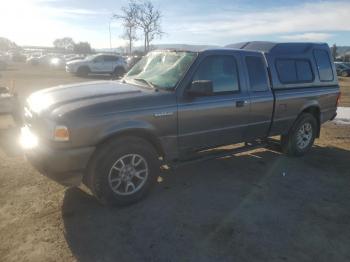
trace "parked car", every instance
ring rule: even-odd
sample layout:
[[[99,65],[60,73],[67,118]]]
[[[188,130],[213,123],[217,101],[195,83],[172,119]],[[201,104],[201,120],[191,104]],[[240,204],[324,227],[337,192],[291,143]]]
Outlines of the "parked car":
[[[98,55],[93,55],[88,57],[84,59],[72,61],[66,63],[66,71],[70,73],[76,74],[80,76],[86,76],[91,73],[92,74],[112,74],[116,76],[122,76],[127,70],[127,65],[125,61],[121,56],[101,54],[96,54]]]
[[[5,53],[0,53],[0,70],[6,70],[8,66],[9,58],[9,56]]]
[[[8,65],[6,61],[1,59],[1,56],[0,59],[0,70],[6,70]]]
[[[70,55],[66,55],[64,56],[65,62],[68,62],[78,60],[82,60],[86,58],[86,56],[81,54],[68,54]]]
[[[310,150],[315,140],[320,134],[321,124],[335,117],[340,92],[335,68],[330,57],[330,50],[327,44],[252,42],[235,46],[239,49],[212,49],[199,52],[183,51],[154,51],[149,53],[138,62],[121,81],[100,81],[61,86],[42,90],[34,93],[27,100],[21,138],[28,159],[40,172],[65,185],[74,186],[84,182],[102,203],[123,205],[132,203],[142,198],[156,182],[161,163],[170,167],[200,160],[226,155],[265,146],[271,136],[281,135],[281,145],[283,152],[293,156],[301,156]],[[228,151],[208,150],[216,147],[244,142],[244,146]]]
[[[20,116],[18,112],[19,107],[18,104],[17,96],[11,93],[9,89],[10,88],[0,86],[0,132],[4,127],[5,129],[11,126],[15,126],[15,123],[19,121]]]
[[[132,68],[136,63],[142,59],[142,56],[128,56],[126,59],[127,66],[128,70]]]
[[[337,62],[335,62],[336,70],[338,76],[346,77],[350,76],[350,66],[347,65],[343,63]]]
[[[27,63],[33,65],[39,65],[41,61],[42,57],[42,55],[40,54],[33,54],[29,56],[28,57],[26,60]]]
[[[25,55],[19,52],[14,52],[16,53],[11,53],[10,56],[12,61],[15,62],[25,62],[27,58]]]
[[[65,63],[66,63],[64,58],[61,56],[56,55],[51,58],[49,63],[50,67],[57,68],[65,68]]]

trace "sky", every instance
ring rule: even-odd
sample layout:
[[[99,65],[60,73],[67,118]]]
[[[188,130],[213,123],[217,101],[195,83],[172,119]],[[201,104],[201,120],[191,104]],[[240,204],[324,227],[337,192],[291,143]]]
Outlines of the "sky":
[[[265,0],[153,0],[154,5],[162,12],[161,26],[165,34],[161,39],[156,39],[152,44],[181,44],[224,45],[241,41],[262,40],[285,42],[290,41],[307,41],[326,42],[331,45],[335,43],[339,45],[350,45],[350,0],[307,1],[297,0],[281,0],[277,1]],[[72,37],[76,42],[87,41],[95,48],[109,48],[109,24],[111,24],[112,48],[127,44],[121,37],[123,30],[120,21],[111,20],[112,15],[120,12],[120,8],[128,3],[125,0],[5,0],[0,0],[0,37],[6,37],[20,45],[52,46],[53,41],[57,38],[66,37]],[[142,33],[135,45],[143,45]]]

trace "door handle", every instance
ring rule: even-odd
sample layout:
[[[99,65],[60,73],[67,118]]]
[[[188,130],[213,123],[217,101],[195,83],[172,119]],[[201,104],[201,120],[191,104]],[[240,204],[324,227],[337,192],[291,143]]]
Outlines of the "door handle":
[[[236,107],[244,107],[248,102],[249,101],[243,100],[239,101],[236,101]]]

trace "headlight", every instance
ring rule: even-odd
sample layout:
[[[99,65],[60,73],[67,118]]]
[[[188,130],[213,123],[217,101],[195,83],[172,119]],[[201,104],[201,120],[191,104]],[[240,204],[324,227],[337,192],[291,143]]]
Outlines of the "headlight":
[[[21,128],[21,132],[19,141],[22,148],[25,149],[32,149],[38,146],[38,137],[34,134],[31,131],[28,126],[25,126]]]
[[[54,135],[53,139],[56,141],[69,141],[70,137],[69,131],[67,127],[65,126],[56,126],[54,130]]]
[[[41,94],[40,92],[36,92],[29,96],[29,97],[27,100],[28,106],[29,104],[30,109],[36,113],[39,113],[44,110],[51,106],[53,102],[51,97],[47,95]]]

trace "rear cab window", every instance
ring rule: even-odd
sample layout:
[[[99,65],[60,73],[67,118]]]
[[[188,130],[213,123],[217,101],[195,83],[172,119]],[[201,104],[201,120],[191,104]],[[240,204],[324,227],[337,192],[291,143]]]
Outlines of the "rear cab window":
[[[264,61],[262,57],[256,56],[246,56],[245,60],[246,62],[249,80],[250,86],[250,90],[254,92],[258,92],[267,91],[268,89],[268,80],[265,62]]]
[[[320,81],[333,81],[334,79],[334,77],[330,59],[328,52],[324,50],[320,49],[315,49],[313,52],[317,67],[318,71],[318,76],[319,74]]]

